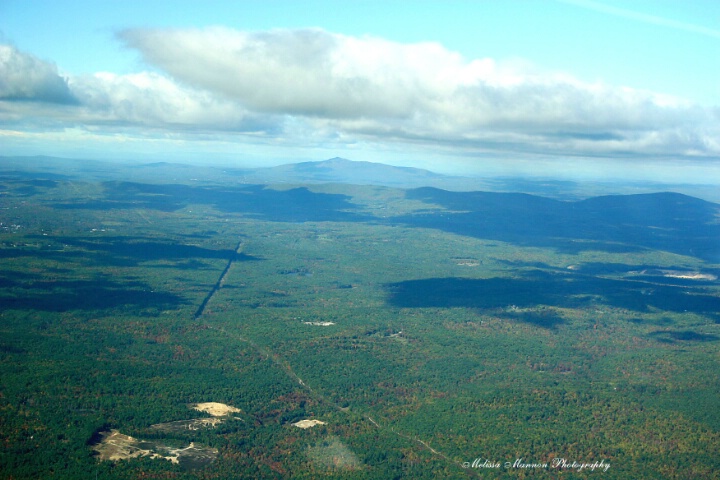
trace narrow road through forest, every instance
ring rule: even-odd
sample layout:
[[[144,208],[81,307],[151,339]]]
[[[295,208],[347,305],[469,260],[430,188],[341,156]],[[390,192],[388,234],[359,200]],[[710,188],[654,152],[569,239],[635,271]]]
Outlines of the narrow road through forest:
[[[325,403],[346,414],[358,416],[371,423],[380,430],[384,430],[418,445],[446,461],[462,466],[461,462],[453,460],[444,454],[436,450],[421,439],[399,432],[394,428],[381,425],[368,415],[363,413],[352,411],[348,408],[344,408],[310,386],[297,375],[288,362],[282,359],[278,354],[267,348],[261,346],[249,339],[239,335],[228,332],[223,328],[206,325],[208,329],[218,331],[226,336],[250,345],[258,352],[281,368],[292,380],[296,382],[318,401]],[[240,256],[243,242],[239,241],[233,253],[215,285],[205,298],[197,310],[194,317],[197,320],[201,318],[210,300],[221,287],[233,264]],[[471,469],[463,469],[468,476],[478,476],[477,472]]]

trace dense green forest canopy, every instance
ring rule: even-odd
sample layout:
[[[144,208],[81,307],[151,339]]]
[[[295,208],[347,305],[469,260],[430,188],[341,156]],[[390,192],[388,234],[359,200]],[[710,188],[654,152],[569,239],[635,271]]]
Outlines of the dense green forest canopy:
[[[720,206],[688,195],[670,192],[571,199],[527,194],[339,184],[245,184],[239,176],[203,177],[184,170],[176,178],[132,171],[125,175],[12,168],[0,172],[0,478],[321,478],[328,475],[339,478],[717,478],[720,467],[720,282]],[[220,413],[197,405],[225,405]],[[102,445],[109,438],[116,443],[112,453]]]

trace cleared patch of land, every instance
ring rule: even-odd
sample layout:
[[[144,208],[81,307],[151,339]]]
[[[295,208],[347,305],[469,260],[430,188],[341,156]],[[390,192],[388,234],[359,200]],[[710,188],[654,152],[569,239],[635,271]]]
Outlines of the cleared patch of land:
[[[671,278],[702,281],[714,281],[718,279],[717,275],[698,271],[692,271],[668,269],[643,269],[643,270],[627,272],[630,276],[649,276]]]
[[[716,275],[697,272],[689,272],[675,271],[669,270],[667,271],[663,271],[663,276],[671,278],[687,279],[696,280],[703,280],[714,281],[718,278]]]
[[[219,417],[226,416],[232,413],[237,413],[242,411],[237,408],[220,403],[216,402],[206,402],[204,403],[199,403],[194,405],[192,409],[205,412],[215,417]]]
[[[218,449],[199,445],[193,442],[184,447],[172,447],[160,442],[141,440],[121,433],[117,430],[112,430],[108,432],[101,432],[101,441],[92,447],[101,461],[117,461],[146,456],[155,459],[163,459],[190,468],[201,468],[214,461],[218,454]]]
[[[324,425],[327,423],[318,420],[312,419],[314,420],[304,419],[306,420],[301,420],[292,424],[294,426],[299,428],[306,429],[311,428],[317,425]]]
[[[225,421],[221,418],[212,417],[214,418],[208,418],[184,420],[175,421],[156,424],[151,425],[151,428],[166,432],[174,432],[195,431],[209,428],[213,428]]]
[[[308,446],[307,455],[313,462],[329,469],[338,470],[354,470],[359,469],[362,465],[357,455],[353,452],[338,438],[333,436],[312,446]]]
[[[202,418],[165,422],[151,425],[151,428],[168,433],[183,433],[189,431],[195,431],[203,429],[214,428],[218,425],[226,421],[229,414],[241,412],[240,409],[217,402],[204,402],[206,403],[190,404],[190,408],[210,414],[213,418]]]

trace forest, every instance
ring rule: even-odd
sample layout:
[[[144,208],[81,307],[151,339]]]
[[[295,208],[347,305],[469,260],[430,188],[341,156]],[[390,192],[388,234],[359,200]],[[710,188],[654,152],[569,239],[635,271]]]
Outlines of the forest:
[[[720,205],[683,194],[664,192],[565,200],[527,193],[451,192],[439,189],[326,184],[244,184],[239,177],[184,179],[132,176],[105,178],[58,170],[0,170],[0,479],[153,478],[194,479],[261,478],[433,479],[438,478],[720,478],[720,282]],[[227,408],[219,413],[203,407],[206,403]]]

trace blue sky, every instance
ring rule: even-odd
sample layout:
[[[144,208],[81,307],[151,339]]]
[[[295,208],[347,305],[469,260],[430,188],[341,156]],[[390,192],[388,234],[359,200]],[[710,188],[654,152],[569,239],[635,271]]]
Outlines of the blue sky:
[[[162,0],[70,1],[0,0],[0,141],[6,154],[71,156],[83,158],[152,159],[268,165],[341,156],[353,159],[415,166],[445,172],[720,182],[720,1],[513,0],[498,1],[166,1]]]

